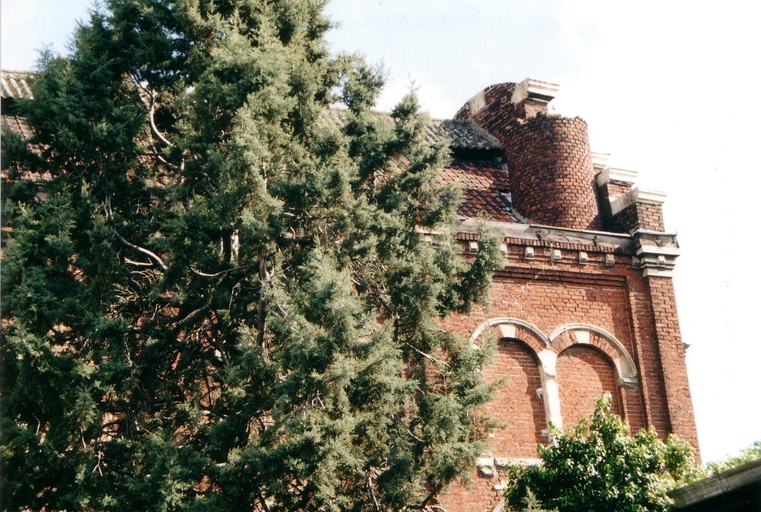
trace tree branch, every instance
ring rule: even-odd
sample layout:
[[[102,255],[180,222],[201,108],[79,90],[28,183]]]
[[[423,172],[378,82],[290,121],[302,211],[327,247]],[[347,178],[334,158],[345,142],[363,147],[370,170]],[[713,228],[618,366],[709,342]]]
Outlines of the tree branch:
[[[155,112],[155,91],[151,90],[147,91],[149,95],[150,101],[149,107],[148,111],[150,124],[152,131],[156,137],[168,147],[172,147],[174,146],[159,130],[156,125],[154,116]]]
[[[114,225],[114,232],[118,240],[128,247],[144,254],[156,262],[160,266],[162,270],[166,271],[168,268],[160,257],[151,251],[142,247],[135,245],[123,238]],[[106,219],[113,224],[113,216],[111,208],[111,197],[109,193],[104,200],[104,208]],[[138,263],[129,261],[131,263]]]
[[[142,247],[133,244],[122,237],[116,229],[113,230],[118,240],[128,247],[129,247],[142,253],[154,260],[160,267],[164,271],[168,270],[168,268],[160,257],[151,251]]]
[[[266,317],[266,312],[265,301],[263,295],[265,283],[269,281],[270,276],[266,269],[267,258],[266,253],[262,250],[259,261],[259,276],[260,286],[258,310],[258,326],[257,341],[258,345],[265,349],[267,349],[265,339]]]
[[[197,275],[203,277],[211,278],[218,277],[225,274],[236,271],[242,270],[246,270],[257,266],[260,264],[250,264],[252,265],[247,265],[235,267],[228,269],[223,270],[215,273],[206,273],[198,270],[192,267],[190,267],[193,272]]]
[[[125,257],[124,260],[127,263],[134,266],[141,267],[150,267],[154,266],[154,263],[150,262],[141,262],[135,261]]]
[[[403,343],[421,355],[425,358],[430,360],[447,368],[449,368],[449,364],[434,357],[424,352],[407,342]]]
[[[154,90],[144,86],[136,76],[132,75],[133,82],[143,91],[145,95],[139,95],[148,111],[149,117],[149,122],[151,133],[161,141],[165,145],[170,148],[175,146],[160,131],[157,126],[155,120],[156,98],[156,94]],[[153,153],[146,153],[147,156],[151,156],[156,158],[163,164],[175,171],[183,171],[185,164],[184,158],[179,166],[168,161],[157,150]],[[146,102],[145,100],[146,95],[150,101]],[[150,145],[155,149],[155,144]]]
[[[380,505],[376,497],[372,480],[370,473],[367,477],[367,482],[368,486],[374,505],[376,512],[380,512],[381,510]]]
[[[420,510],[424,510],[428,507],[428,503],[441,491],[442,485],[440,484],[435,486],[432,490],[421,503],[420,505],[413,505],[411,504],[407,506],[407,508]],[[438,506],[433,506],[439,509],[444,510],[443,508]]]

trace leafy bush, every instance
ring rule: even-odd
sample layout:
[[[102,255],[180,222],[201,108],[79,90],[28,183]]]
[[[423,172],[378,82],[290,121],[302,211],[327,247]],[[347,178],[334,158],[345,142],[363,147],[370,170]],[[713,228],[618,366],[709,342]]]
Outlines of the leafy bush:
[[[696,472],[692,447],[671,435],[664,444],[653,429],[642,430],[633,436],[628,435],[629,427],[618,415],[610,413],[611,397],[607,393],[599,398],[592,416],[564,432],[552,428],[553,443],[545,447],[540,447],[541,465],[530,467],[514,467],[511,471],[511,481],[506,491],[507,505],[516,510],[538,510],[526,507],[533,494],[541,507],[562,512],[607,512],[613,510],[623,512],[666,511],[672,502],[666,493],[680,482],[691,480]]]

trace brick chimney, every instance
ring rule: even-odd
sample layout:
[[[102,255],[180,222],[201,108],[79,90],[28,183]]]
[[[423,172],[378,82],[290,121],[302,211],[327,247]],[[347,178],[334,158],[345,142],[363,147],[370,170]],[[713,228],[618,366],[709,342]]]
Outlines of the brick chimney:
[[[579,118],[566,118],[548,113],[548,103],[555,97],[558,85],[527,78],[521,83],[504,83],[491,86],[478,93],[459,110],[454,119],[461,120],[472,119],[500,140],[506,152],[513,206],[518,213],[531,223],[578,229],[596,229],[600,227],[593,165],[586,122]]]

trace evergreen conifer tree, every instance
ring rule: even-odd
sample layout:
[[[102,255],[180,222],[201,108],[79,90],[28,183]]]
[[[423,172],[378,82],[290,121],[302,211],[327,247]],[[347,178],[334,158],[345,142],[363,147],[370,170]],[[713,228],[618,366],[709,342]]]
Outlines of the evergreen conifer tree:
[[[323,36],[332,24],[322,15],[323,0],[109,0],[75,32],[70,57],[43,56],[33,87],[35,99],[18,106],[35,132],[28,142],[4,136],[4,163],[11,178],[20,169],[48,171],[54,176],[41,194],[34,183],[19,181],[4,188],[4,223],[12,229],[3,260],[2,505],[7,510],[383,510],[422,509],[481,452],[477,410],[491,396],[478,371],[489,354],[440,329],[438,318],[483,300],[500,253],[487,238],[474,261],[465,261],[451,234],[459,193],[439,183],[437,171],[447,160],[446,146],[425,143],[426,119],[411,93],[387,117],[370,111],[383,82],[383,73],[355,56],[329,56]],[[435,233],[433,244],[422,233]]]

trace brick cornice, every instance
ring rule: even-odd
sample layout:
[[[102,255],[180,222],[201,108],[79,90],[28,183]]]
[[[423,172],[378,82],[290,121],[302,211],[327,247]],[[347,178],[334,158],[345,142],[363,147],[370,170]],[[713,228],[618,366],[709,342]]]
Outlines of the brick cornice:
[[[494,273],[495,279],[500,277],[542,281],[557,282],[567,284],[579,284],[622,288],[626,288],[627,284],[627,278],[622,275],[615,275],[595,273],[585,273],[548,269],[544,269],[524,267],[507,267]]]
[[[574,250],[582,250],[590,252],[613,252],[629,254],[633,254],[635,249],[631,235],[620,233],[555,227],[538,224],[486,221],[486,222],[464,219],[457,225],[457,238],[461,240],[478,240],[483,229],[487,229],[492,234],[501,237],[508,243],[519,245],[528,245],[564,248],[561,244],[567,244],[567,249]]]

